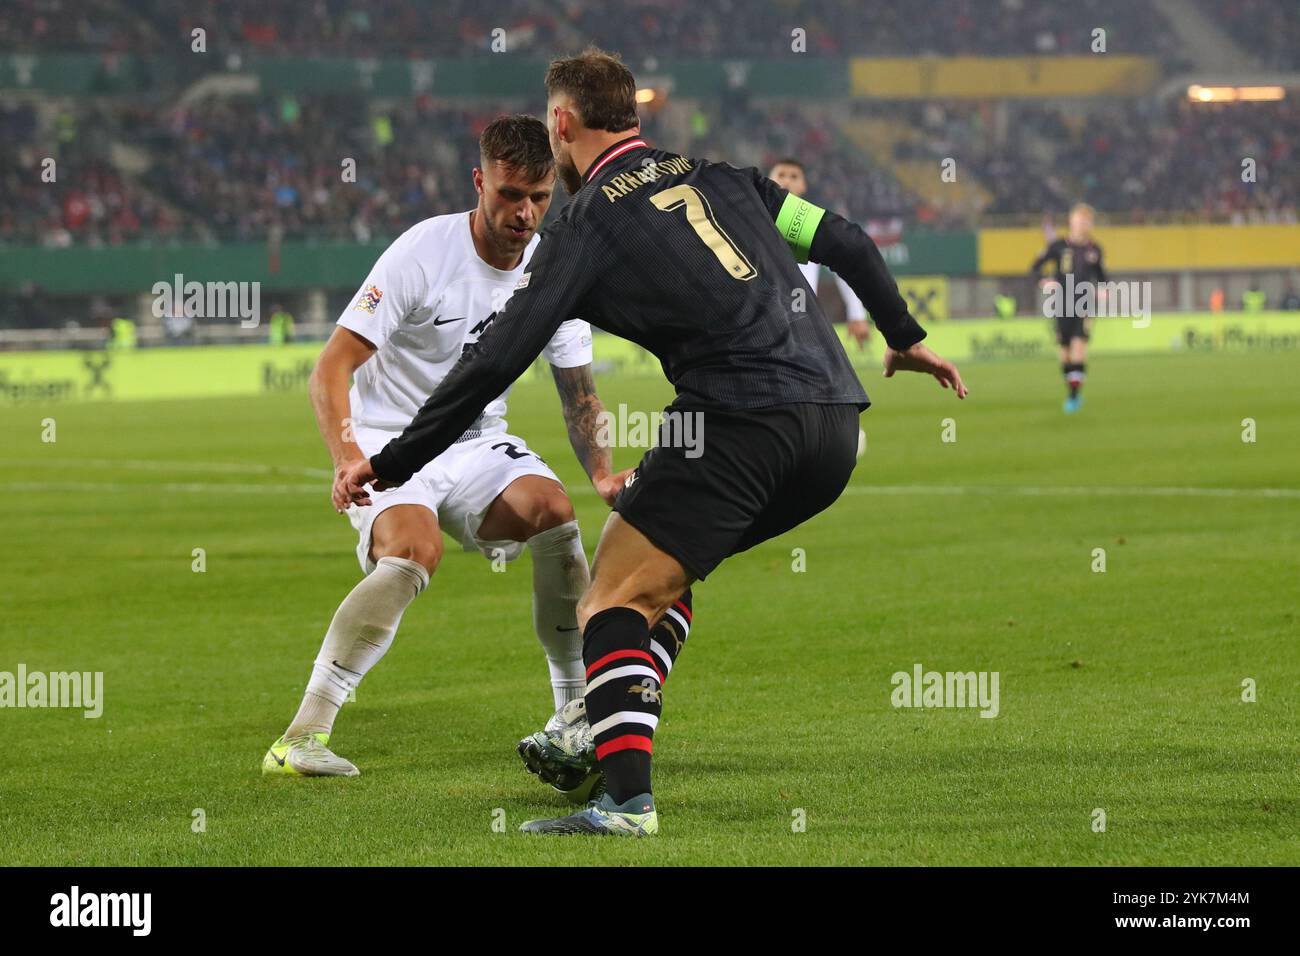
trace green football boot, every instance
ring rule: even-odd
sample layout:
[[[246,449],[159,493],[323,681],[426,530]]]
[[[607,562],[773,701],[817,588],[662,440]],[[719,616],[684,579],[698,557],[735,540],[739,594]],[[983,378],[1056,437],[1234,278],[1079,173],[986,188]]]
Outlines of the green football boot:
[[[616,804],[607,792],[598,800],[594,800],[582,810],[564,817],[528,821],[520,826],[522,832],[535,834],[646,837],[658,834],[658,820],[652,796],[647,793],[633,797],[621,804]]]
[[[263,775],[316,776],[357,776],[361,772],[351,762],[335,754],[326,747],[330,734],[320,732],[288,738],[280,737],[269,749],[263,759],[261,767]]]

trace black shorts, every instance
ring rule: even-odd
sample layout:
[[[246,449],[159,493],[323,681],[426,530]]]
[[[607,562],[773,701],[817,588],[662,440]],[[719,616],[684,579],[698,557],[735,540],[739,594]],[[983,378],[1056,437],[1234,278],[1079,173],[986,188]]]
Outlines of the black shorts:
[[[1076,315],[1055,318],[1058,343],[1062,346],[1068,346],[1071,340],[1077,338],[1085,341],[1089,340],[1088,320],[1085,316]]]
[[[699,580],[711,573],[724,559],[792,529],[834,503],[847,484],[857,460],[859,409],[854,405],[792,404],[753,410],[726,411],[672,407],[666,411],[659,444],[648,451],[615,500],[614,510]],[[671,413],[697,415],[699,445],[671,438],[691,435]]]

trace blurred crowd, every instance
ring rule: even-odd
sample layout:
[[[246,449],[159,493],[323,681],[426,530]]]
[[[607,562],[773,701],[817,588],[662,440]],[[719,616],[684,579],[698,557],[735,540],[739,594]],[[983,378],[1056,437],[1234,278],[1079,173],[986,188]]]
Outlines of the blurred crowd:
[[[1293,218],[1300,199],[1296,175],[1300,137],[1300,110],[1294,100],[1263,104],[1198,104],[1179,99],[1166,111],[1152,115],[1141,103],[1125,111],[1092,112],[1071,145],[1060,150],[1060,167],[1068,182],[1078,184],[1075,191],[1099,207],[1112,211],[1140,214],[1146,210],[1186,210],[1208,220],[1270,219],[1278,211],[1286,211]]]
[[[1001,118],[991,104],[928,104],[900,108],[923,134],[914,146],[937,164],[943,156],[960,156],[993,196],[982,215],[1019,214],[1060,209],[1081,200],[1128,222],[1177,217],[1209,221],[1294,221],[1300,204],[1300,182],[1295,175],[1300,139],[1300,108],[1295,101],[1231,104],[1201,104],[1178,98],[1159,104],[1143,101],[1119,101],[1084,111],[1018,103]]]
[[[1245,51],[1263,66],[1278,69],[1294,70],[1300,67],[1300,6],[1293,2],[1280,3],[1276,0],[1199,0],[1202,11],[1227,32]]]
[[[132,15],[126,2],[99,2],[95,0],[5,0],[0,7],[0,51],[8,53],[53,53],[57,52],[108,53],[142,53],[157,50],[157,33],[147,22]]]
[[[150,189],[143,186],[113,163],[111,129],[115,120],[97,110],[61,110],[44,129],[32,103],[0,104],[0,242],[39,243],[56,248],[75,244],[114,245],[137,239],[165,238],[178,232],[185,214],[170,208]]]
[[[491,118],[520,104],[438,101],[427,95],[399,101],[332,94],[271,94],[186,98],[173,88],[131,98],[0,99],[0,243],[113,245],[140,240],[344,239],[362,241],[394,235],[416,220],[468,206],[478,133]],[[752,100],[738,87],[711,103],[678,103],[675,121],[645,110],[646,134],[668,149],[765,167],[785,155],[803,160],[817,201],[862,221],[883,219],[945,227],[969,227],[991,216],[1036,216],[1082,199],[1125,220],[1184,216],[1224,220],[1293,218],[1299,201],[1294,174],[1300,117],[1293,101],[1227,106],[1143,99],[1058,102]],[[115,63],[123,53],[154,54],[135,68],[179,60],[194,28],[204,28],[209,52],[362,57],[456,57],[485,52],[499,30],[510,51],[544,57],[598,39],[641,70],[658,57],[789,56],[793,30],[801,29],[810,55],[1086,53],[1096,27],[1106,29],[1107,52],[1152,52],[1176,67],[1175,35],[1156,4],[1116,0],[883,0],[865,6],[857,0],[618,0],[297,0],[6,0],[0,7],[0,52],[94,52]],[[1300,26],[1295,5],[1271,0],[1202,0],[1197,7],[1258,59],[1279,66],[1295,62]],[[899,181],[903,164],[937,165],[951,156],[979,191],[910,191]],[[851,142],[845,124],[861,117],[886,118],[912,133],[873,151]],[[1253,159],[1254,179],[1243,178],[1242,159]]]
[[[827,105],[811,107],[807,103],[774,101],[764,104],[745,103],[736,107],[726,106],[695,114],[690,138],[682,145],[674,144],[670,147],[691,155],[758,167],[766,173],[777,160],[794,157],[804,165],[811,195],[819,204],[866,222],[868,218],[915,217],[915,201],[888,170],[876,165],[846,140],[834,120],[835,106]]]
[[[1108,51],[1176,55],[1170,30],[1153,4],[1118,0],[1071,0],[1070,4],[1011,0],[879,0],[866,6],[858,0],[713,0],[706,4],[685,0],[403,0],[301,0],[297,3],[248,0],[8,0],[0,9],[0,51],[92,51],[156,53],[188,48],[193,28],[204,28],[209,52],[368,57],[453,57],[489,50],[494,30],[502,30],[510,51],[547,54],[579,47],[595,39],[627,57],[780,55],[791,53],[792,30],[803,29],[809,53],[866,55],[1088,53],[1093,28],[1106,28]]]
[[[966,54],[991,56],[1090,52],[1094,29],[1105,29],[1107,52],[1155,54],[1173,68],[1183,63],[1176,35],[1155,2],[1126,0],[877,0],[867,5],[858,0],[711,0],[707,4],[683,0],[372,0],[6,0],[0,7],[0,52],[76,52],[166,54],[189,49],[193,29],[203,28],[209,53],[415,58],[472,56],[489,50],[494,40],[504,39],[509,51],[546,57],[595,41],[630,58],[789,55],[795,29],[801,29],[808,54],[881,56]],[[1294,69],[1300,61],[1300,17],[1292,0],[1198,0],[1198,9],[1263,66]]]
[[[43,126],[32,104],[0,105],[0,241],[62,246],[119,244],[139,239],[200,241],[295,238],[366,240],[396,234],[423,218],[471,205],[470,169],[477,164],[477,136],[491,119],[509,109],[486,103],[468,109],[434,105],[427,97],[378,109],[361,97],[285,95],[207,100],[155,110],[133,104],[119,109],[61,110]],[[111,163],[115,142],[136,170],[128,175]],[[41,175],[52,159],[53,176]]]
[[[155,110],[141,104],[60,111],[43,124],[31,104],[0,105],[0,242],[97,245],[149,240],[369,239],[391,237],[422,218],[466,208],[473,203],[469,171],[478,163],[477,136],[493,117],[517,108],[510,104],[447,105],[427,97],[378,104],[357,96],[323,95],[214,98]],[[862,222],[885,218],[944,227],[969,227],[997,214],[1040,215],[1082,200],[1127,221],[1192,217],[1215,221],[1293,219],[1300,202],[1296,176],[1300,110],[1293,101],[1235,105],[1115,103],[1081,112],[1042,105],[981,103],[865,104],[743,101],[694,108],[687,122],[669,126],[647,114],[643,131],[652,141],[688,154],[766,168],[788,155],[803,161],[817,201]],[[894,146],[894,159],[932,162],[937,179],[942,160],[950,157],[991,196],[984,208],[943,206],[944,190],[917,197],[900,184],[890,163],[871,158],[849,140],[836,119],[863,111],[904,121],[916,135]],[[52,181],[41,174],[47,157],[54,160]]]
[[[284,238],[308,237],[365,241],[376,235],[395,235],[417,220],[467,206],[468,171],[477,163],[476,137],[489,120],[505,110],[486,106],[470,110],[435,106],[426,98],[373,112],[365,100],[344,96],[297,97],[286,95],[256,99],[232,99],[178,108],[163,118],[158,134],[169,143],[150,177],[162,194],[179,208],[203,214],[194,231],[220,238],[246,239],[264,236],[276,229]]]

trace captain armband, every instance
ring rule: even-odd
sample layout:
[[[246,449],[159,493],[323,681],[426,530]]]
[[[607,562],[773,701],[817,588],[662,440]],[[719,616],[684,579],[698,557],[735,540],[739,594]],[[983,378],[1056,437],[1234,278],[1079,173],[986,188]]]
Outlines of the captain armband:
[[[793,195],[787,195],[776,219],[776,226],[789,245],[797,261],[801,263],[808,262],[813,237],[821,220],[825,213],[824,209]]]

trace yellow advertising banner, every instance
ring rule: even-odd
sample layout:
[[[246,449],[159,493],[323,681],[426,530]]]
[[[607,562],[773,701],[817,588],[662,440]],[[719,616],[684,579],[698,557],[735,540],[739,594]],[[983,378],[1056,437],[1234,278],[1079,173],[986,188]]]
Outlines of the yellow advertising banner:
[[[125,352],[44,351],[40,352],[0,352],[0,409],[10,406],[44,407],[71,402],[185,399],[294,393],[302,396],[304,410],[309,377],[322,344],[303,343],[283,347],[253,346],[138,349]],[[1174,313],[1137,321],[1126,318],[1098,319],[1092,327],[1092,355],[1114,354],[1300,352],[1300,312],[1232,313]],[[941,322],[922,316],[929,323],[927,345],[955,361],[1018,359],[1055,360],[1058,350],[1050,320],[1039,318],[956,320]],[[662,376],[661,363],[635,343],[599,332],[593,342],[597,376]],[[855,367],[878,371],[884,343],[877,332],[867,350],[851,342],[842,325],[837,328]],[[530,374],[549,381],[544,359],[539,359]]]
[[[305,391],[322,343],[305,343],[278,347],[260,345],[138,349],[115,351],[72,351],[0,352],[0,406],[78,401],[118,401],[267,394]]]
[[[1293,268],[1300,264],[1300,225],[1270,224],[1232,226],[1223,224],[1180,226],[1098,226],[1095,237],[1103,248],[1106,265],[1111,272],[1165,272],[1191,270],[1277,268]],[[1026,275],[1033,260],[1048,243],[1041,228],[980,229],[977,237],[978,267],[981,275]]]
[[[1149,91],[1160,77],[1159,66],[1152,57],[1107,54],[1065,56],[985,57],[853,58],[850,63],[850,88],[852,96],[879,99],[1039,97],[1118,95],[1137,96]]]
[[[923,325],[928,322],[945,320],[949,317],[948,304],[948,278],[941,276],[899,276],[897,282],[900,293],[908,304],[910,313]]]
[[[1300,351],[1300,313],[1271,312],[1255,314],[1237,313],[1188,313],[1160,315],[1147,319],[1109,318],[1093,321],[1090,355],[1135,354],[1275,353]],[[1019,318],[1007,320],[956,320],[929,328],[926,344],[952,361],[1023,359],[1057,360],[1059,350],[1051,319]],[[877,368],[882,355],[879,340],[865,353],[842,335],[851,360],[860,368]]]

